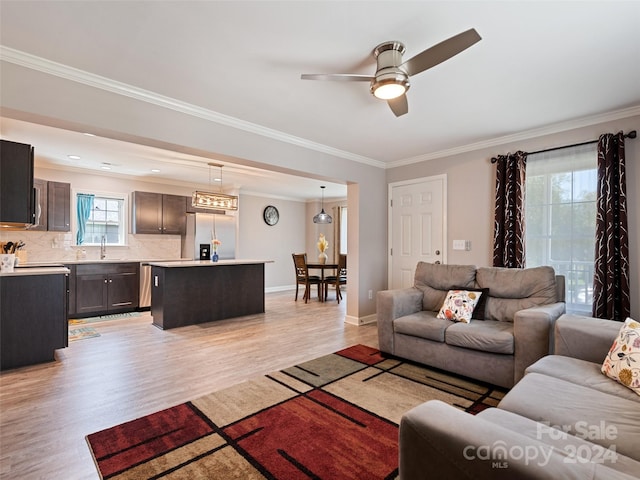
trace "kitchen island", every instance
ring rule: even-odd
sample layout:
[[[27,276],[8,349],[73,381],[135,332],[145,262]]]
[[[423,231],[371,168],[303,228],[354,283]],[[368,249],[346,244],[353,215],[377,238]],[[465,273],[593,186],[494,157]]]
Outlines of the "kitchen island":
[[[264,264],[271,261],[259,260],[221,260],[217,262],[193,260],[193,261],[151,262],[151,313],[154,325],[162,329],[168,329],[265,312],[264,292]]]

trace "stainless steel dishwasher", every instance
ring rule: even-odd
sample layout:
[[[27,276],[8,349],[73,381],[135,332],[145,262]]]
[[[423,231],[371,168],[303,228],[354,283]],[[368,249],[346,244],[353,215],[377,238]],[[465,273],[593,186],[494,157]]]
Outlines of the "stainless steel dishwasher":
[[[140,277],[139,300],[139,308],[147,308],[151,306],[151,266],[146,263],[140,263]]]

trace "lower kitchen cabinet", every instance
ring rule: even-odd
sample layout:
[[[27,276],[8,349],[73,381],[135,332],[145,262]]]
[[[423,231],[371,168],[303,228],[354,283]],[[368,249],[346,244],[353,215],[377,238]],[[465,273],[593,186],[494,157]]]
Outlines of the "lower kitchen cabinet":
[[[100,263],[80,264],[76,265],[75,286],[75,316],[79,317],[89,315],[119,313],[137,310],[139,303],[139,263]]]
[[[3,370],[55,360],[54,350],[68,346],[67,297],[68,274],[64,273],[55,274],[9,275],[0,277],[0,367]]]

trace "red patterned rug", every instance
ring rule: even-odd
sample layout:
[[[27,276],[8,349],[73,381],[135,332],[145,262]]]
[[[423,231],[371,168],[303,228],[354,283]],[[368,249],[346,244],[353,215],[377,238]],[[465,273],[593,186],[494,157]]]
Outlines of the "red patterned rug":
[[[87,436],[87,440],[102,479],[286,479],[395,479],[398,474],[398,425],[403,412],[430,399],[439,399],[472,413],[497,404],[506,390],[395,359],[386,359],[374,348],[357,345],[341,351],[213,393],[189,402]]]

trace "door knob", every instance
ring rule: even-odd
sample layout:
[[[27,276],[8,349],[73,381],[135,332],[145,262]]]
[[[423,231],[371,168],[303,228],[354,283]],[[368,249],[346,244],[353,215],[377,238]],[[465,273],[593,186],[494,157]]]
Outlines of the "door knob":
[[[436,250],[435,253],[436,255],[440,255],[440,250]]]
[[[436,261],[435,264],[441,264],[441,262],[440,261]]]

